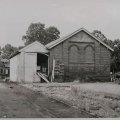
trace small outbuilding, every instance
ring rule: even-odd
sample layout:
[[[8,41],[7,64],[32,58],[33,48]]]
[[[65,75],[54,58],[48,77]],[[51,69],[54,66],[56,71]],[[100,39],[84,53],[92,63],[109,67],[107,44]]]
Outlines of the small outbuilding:
[[[35,77],[37,76],[36,75],[37,71],[40,71],[45,74],[48,74],[48,51],[45,46],[40,43],[36,41],[36,42],[33,43],[27,46],[15,53],[10,57],[10,80],[14,82],[24,82],[22,83],[36,82],[40,81],[40,79]]]
[[[5,59],[1,59],[0,62],[0,77],[1,79],[8,78],[9,78],[10,75],[9,74],[10,68],[10,64],[9,60]]]
[[[95,79],[99,81],[109,81],[110,79],[110,69],[111,53],[113,49],[97,38],[85,29],[83,28],[82,28],[78,30],[69,35],[54,41],[46,45],[45,46],[38,42],[37,41],[27,46],[20,50],[10,58],[10,79],[11,81],[24,82],[37,82],[41,80],[35,76],[37,76],[40,72],[39,77],[45,78],[42,77],[43,74],[49,77],[49,81],[56,81],[56,82],[60,80],[60,82],[68,81],[72,81],[78,79],[85,82],[85,81],[89,81]]]

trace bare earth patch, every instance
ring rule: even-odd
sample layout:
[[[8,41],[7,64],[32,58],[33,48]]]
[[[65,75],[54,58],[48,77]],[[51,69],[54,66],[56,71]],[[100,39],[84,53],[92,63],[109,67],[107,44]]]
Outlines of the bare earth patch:
[[[9,82],[10,83],[0,83],[0,118],[90,118],[97,117],[90,114],[74,108],[59,101],[52,98],[46,96],[42,94],[42,93],[35,90],[35,91],[32,90],[22,86],[21,85]],[[35,88],[37,87],[32,87]]]
[[[86,83],[82,84],[78,83],[48,83],[50,84],[42,83],[34,83],[32,84],[26,84],[22,85],[33,90],[42,92],[45,95],[53,98],[64,102],[79,109],[85,110],[86,111],[94,115],[96,115],[100,117],[120,117],[120,85],[115,84],[111,83]]]

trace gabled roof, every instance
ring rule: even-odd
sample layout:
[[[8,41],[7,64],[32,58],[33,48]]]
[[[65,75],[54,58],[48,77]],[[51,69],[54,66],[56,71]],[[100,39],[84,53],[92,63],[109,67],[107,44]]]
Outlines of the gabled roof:
[[[114,51],[112,48],[97,38],[92,34],[84,28],[81,28],[76,31],[62,38],[56,40],[47,44],[48,45],[44,45],[49,49],[50,49],[56,46],[62,42],[63,42],[74,35],[82,31],[86,32],[88,34],[97,41],[107,48],[111,51]]]
[[[30,51],[33,52],[37,52],[48,53],[48,51],[44,45],[37,41],[34,42],[19,50],[19,52],[23,52],[22,51],[26,52]],[[31,47],[31,51],[30,49]],[[34,46],[35,46],[35,47],[34,48]]]
[[[17,51],[11,55],[9,59],[10,59],[22,52],[35,52],[44,53],[48,53],[48,51],[46,47],[39,42],[37,41],[34,42],[26,46],[18,51]]]

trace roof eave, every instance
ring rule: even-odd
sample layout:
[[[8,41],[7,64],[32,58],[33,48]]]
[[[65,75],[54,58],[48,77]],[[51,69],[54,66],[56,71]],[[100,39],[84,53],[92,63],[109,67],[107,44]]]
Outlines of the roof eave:
[[[20,54],[19,50],[17,53],[10,56],[9,59],[13,58],[14,57],[19,54]]]

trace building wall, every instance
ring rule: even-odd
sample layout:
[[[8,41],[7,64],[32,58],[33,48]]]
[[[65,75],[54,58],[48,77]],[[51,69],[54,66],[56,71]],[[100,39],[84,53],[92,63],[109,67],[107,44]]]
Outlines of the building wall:
[[[18,60],[18,76],[17,81],[20,82],[24,82],[25,80],[25,67],[24,62],[25,56],[25,52],[21,52],[18,57],[17,62]]]
[[[18,71],[18,63],[17,59],[19,55],[16,55],[16,56],[10,59],[10,81],[16,82],[17,81]]]
[[[25,70],[24,74],[25,72],[25,81],[26,83],[30,83],[34,82],[34,76],[36,75],[37,63],[37,53],[25,53],[25,59],[24,57],[25,62],[24,60],[25,64],[24,63]],[[37,80],[36,79],[36,81],[37,81]]]
[[[36,75],[37,65],[37,53],[48,53],[48,51],[45,46],[36,41],[34,42],[31,44],[30,44],[19,51],[20,53],[12,58],[10,60],[10,80],[13,81],[26,83],[25,82],[29,83],[28,82],[32,83],[30,82],[36,82],[35,75]]]
[[[85,73],[89,74],[94,76],[95,75],[99,77],[99,78],[102,77],[102,79],[108,79],[109,79],[110,69],[110,51],[105,47],[93,38],[83,31],[81,31],[81,32],[73,36],[67,40],[56,46],[50,50],[50,73],[52,69],[52,66],[53,56],[56,61],[59,61],[64,64],[65,68],[65,77],[64,77],[67,81],[67,79],[71,80],[79,78]],[[104,78],[103,77],[104,75]]]
[[[23,52],[10,59],[10,81],[17,82],[23,82],[24,80],[24,53]]]

